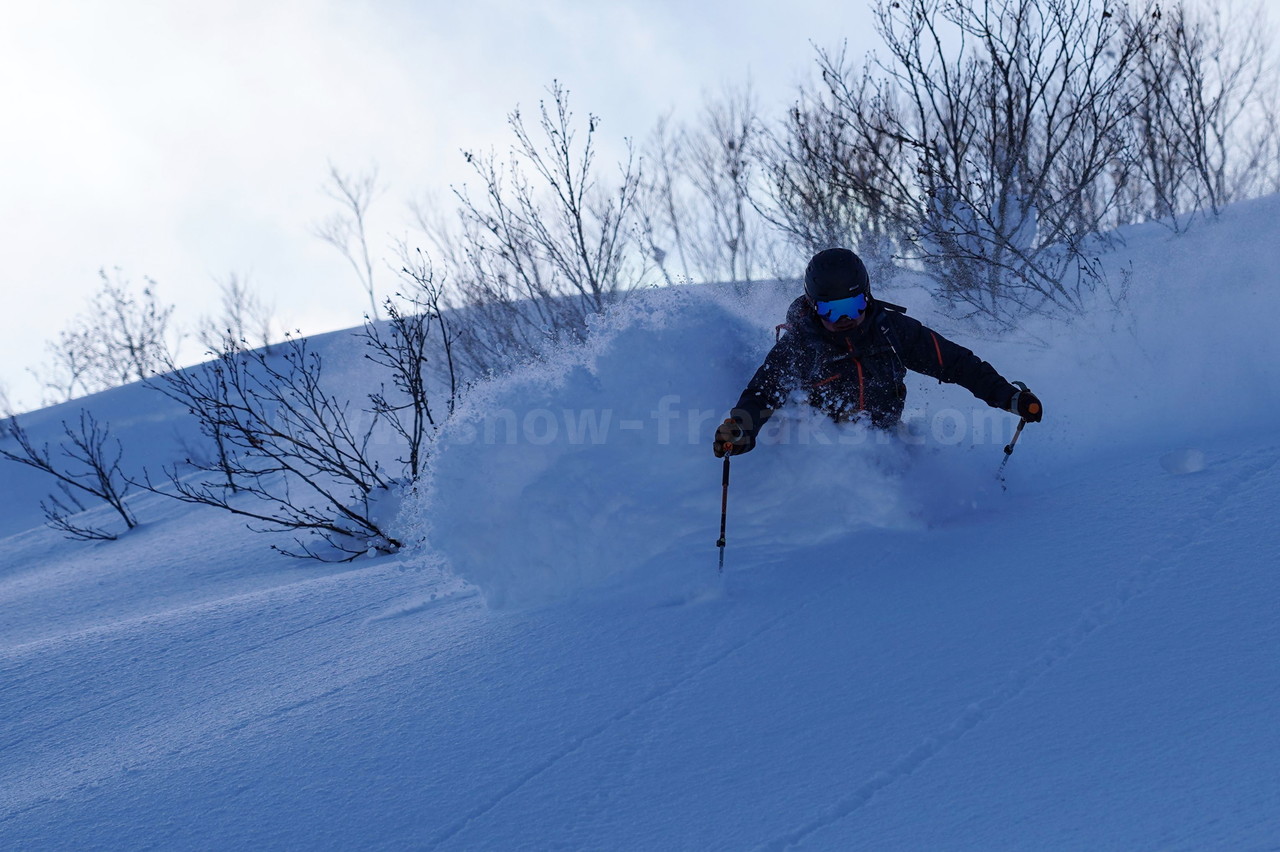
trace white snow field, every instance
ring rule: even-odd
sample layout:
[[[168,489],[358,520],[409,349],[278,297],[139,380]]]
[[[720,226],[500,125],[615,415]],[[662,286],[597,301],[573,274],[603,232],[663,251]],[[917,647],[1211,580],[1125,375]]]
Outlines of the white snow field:
[[[924,378],[911,386],[912,433],[889,441],[790,411],[755,452],[733,459],[724,575],[716,572],[721,466],[710,454],[709,435],[757,365],[792,294],[770,286],[653,291],[606,317],[585,346],[477,387],[435,446],[430,477],[401,515],[422,542],[397,555],[336,566],[284,559],[234,517],[144,494],[135,501],[144,525],[113,543],[73,543],[42,526],[36,503],[52,484],[9,462],[0,475],[0,849],[51,849],[1280,849],[1280,379],[1280,199],[1238,205],[1180,238],[1155,225],[1131,230],[1108,262],[1113,282],[1131,267],[1132,289],[1120,316],[1101,297],[1073,323],[1036,322],[1018,341],[988,341],[927,311],[925,297],[904,287],[883,293],[1038,392],[1048,419],[1027,428],[1007,467],[1007,492],[993,478],[1015,418]],[[136,385],[84,401],[123,439],[127,465],[157,467],[193,439],[183,411]],[[76,404],[24,417],[32,436],[51,441]],[[316,341],[336,367],[349,336]],[[361,392],[360,359],[348,356],[344,388]]]

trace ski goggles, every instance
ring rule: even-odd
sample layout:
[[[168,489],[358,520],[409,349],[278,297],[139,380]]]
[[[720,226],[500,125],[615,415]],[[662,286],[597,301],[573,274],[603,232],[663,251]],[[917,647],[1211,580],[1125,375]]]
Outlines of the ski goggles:
[[[815,301],[814,306],[817,314],[826,321],[834,323],[846,318],[856,319],[867,309],[867,294],[858,294],[858,295],[842,299],[829,301]]]

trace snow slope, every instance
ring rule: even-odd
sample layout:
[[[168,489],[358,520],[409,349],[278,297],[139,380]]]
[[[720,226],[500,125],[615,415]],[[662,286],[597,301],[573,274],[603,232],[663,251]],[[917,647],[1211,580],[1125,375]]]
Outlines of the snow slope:
[[[919,380],[910,391],[914,434],[893,443],[791,414],[769,444],[733,461],[725,575],[715,573],[721,473],[706,440],[768,346],[789,294],[777,288],[659,290],[604,320],[588,344],[480,387],[437,444],[431,476],[404,514],[424,543],[400,556],[329,568],[283,560],[232,520],[149,497],[138,505],[146,524],[115,544],[63,543],[29,509],[44,487],[10,464],[4,473],[0,584],[0,846],[5,848],[742,849],[1268,849],[1280,844],[1280,738],[1273,714],[1280,692],[1279,562],[1280,346],[1273,335],[1280,199],[1240,205],[1181,239],[1153,226],[1131,231],[1113,266],[1133,262],[1128,320],[1100,311],[1027,330],[1041,343],[980,341],[912,304],[915,313],[1037,389],[1049,420],[1024,432],[1003,493],[992,478],[1013,418],[983,410],[962,391]],[[181,415],[134,387],[92,399],[148,464],[161,460]],[[61,412],[49,411],[27,426],[51,436]]]

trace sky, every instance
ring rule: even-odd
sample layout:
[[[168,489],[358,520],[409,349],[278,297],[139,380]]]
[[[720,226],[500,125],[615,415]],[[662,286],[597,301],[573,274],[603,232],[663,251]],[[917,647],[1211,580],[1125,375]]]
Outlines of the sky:
[[[377,166],[384,190],[370,216],[375,248],[387,246],[408,227],[407,201],[429,195],[448,203],[450,186],[468,179],[460,149],[508,146],[507,113],[517,106],[532,110],[554,79],[568,88],[575,112],[601,117],[602,155],[621,150],[623,138],[643,138],[663,112],[691,119],[705,95],[750,80],[766,113],[777,114],[813,65],[814,45],[871,48],[873,38],[866,6],[802,0],[788,4],[654,1],[622,4],[584,0],[443,2],[300,0],[197,2],[59,0],[37,4],[5,0],[0,39],[0,104],[6,127],[0,138],[0,249],[5,260],[0,276],[6,308],[0,315],[0,384],[19,405],[38,401],[38,386],[27,371],[45,360],[44,347],[83,310],[104,267],[135,283],[150,277],[187,327],[216,306],[218,283],[232,273],[250,278],[289,327],[311,333],[358,324],[368,301],[342,259],[312,231],[334,208],[322,189],[331,164],[351,173]]]

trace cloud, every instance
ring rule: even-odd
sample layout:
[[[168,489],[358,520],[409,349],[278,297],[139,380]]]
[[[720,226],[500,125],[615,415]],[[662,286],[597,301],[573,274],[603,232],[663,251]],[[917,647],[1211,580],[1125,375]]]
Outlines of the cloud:
[[[40,348],[85,304],[101,266],[119,266],[136,279],[150,275],[190,320],[216,300],[215,277],[249,270],[304,331],[358,323],[364,298],[337,257],[310,234],[309,225],[329,211],[321,188],[330,162],[351,170],[376,162],[390,191],[375,212],[374,238],[403,232],[402,200],[468,179],[459,149],[509,145],[506,114],[518,104],[531,116],[553,78],[570,88],[575,113],[601,115],[601,162],[620,157],[623,136],[643,138],[658,115],[674,105],[690,115],[705,91],[744,78],[749,67],[765,101],[790,89],[796,68],[809,59],[805,16],[832,17],[814,0],[800,0],[786,11],[716,2],[693,6],[662,0],[623,5],[570,0],[445,2],[302,0],[153,3],[148,0],[51,0],[10,6],[0,35],[0,96],[7,122],[0,141],[1,240],[6,261],[0,275],[8,309],[0,318],[0,380],[35,398],[21,370],[41,360]]]

